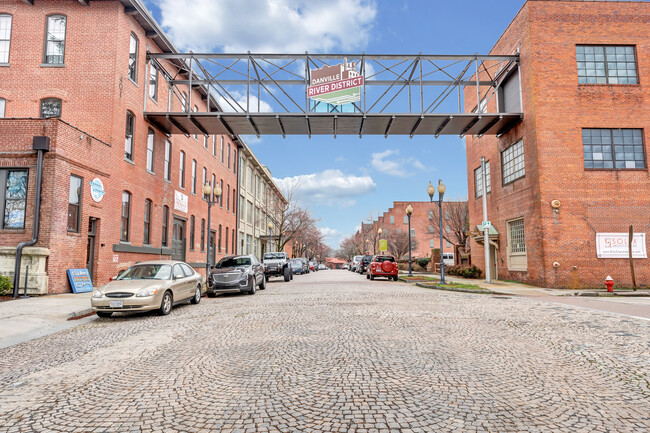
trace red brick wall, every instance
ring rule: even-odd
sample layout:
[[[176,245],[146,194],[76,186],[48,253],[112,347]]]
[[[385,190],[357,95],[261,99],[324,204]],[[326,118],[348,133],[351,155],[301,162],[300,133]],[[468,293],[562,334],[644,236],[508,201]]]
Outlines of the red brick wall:
[[[644,73],[650,66],[650,4],[633,2],[594,2],[528,1],[491,51],[496,54],[511,54],[520,49],[524,121],[503,137],[467,137],[467,160],[471,225],[479,224],[482,219],[481,198],[474,199],[474,169],[480,165],[480,156],[485,155],[490,162],[492,192],[488,194],[489,218],[500,233],[498,270],[499,278],[515,279],[545,286],[560,287],[603,286],[605,277],[610,274],[618,284],[631,285],[628,260],[624,259],[598,259],[596,255],[595,232],[627,232],[629,224],[634,224],[635,232],[647,232],[650,226],[649,170],[584,170],[581,128],[643,128],[647,162],[650,122],[648,76]],[[577,44],[636,45],[640,85],[578,85],[575,48]],[[507,267],[506,221],[520,216],[525,219],[528,272],[508,272]],[[524,143],[526,176],[510,184],[502,186],[500,151],[523,137]],[[635,260],[637,282],[650,285],[650,262],[646,259]],[[483,254],[473,254],[473,262],[484,268]],[[551,200],[560,200],[561,208],[556,213],[550,206]],[[473,253],[483,248],[472,242]],[[465,106],[470,110],[475,104],[475,98]]]
[[[159,255],[113,252],[113,245],[119,243],[121,194],[124,189],[132,194],[130,241],[133,246],[143,246],[144,204],[146,199],[152,200],[151,247],[160,248],[162,235],[162,209],[165,204],[170,207],[169,236],[171,246],[173,215],[186,219],[187,262],[196,263],[199,271],[206,260],[206,252],[199,250],[201,219],[207,219],[207,204],[201,197],[202,168],[207,167],[207,182],[214,174],[217,182],[223,179],[223,205],[212,206],[211,227],[216,233],[222,227],[222,250],[216,254],[217,260],[225,254],[225,229],[229,231],[228,242],[231,253],[231,233],[236,227],[236,208],[231,204],[229,212],[226,204],[227,188],[237,190],[236,146],[229,137],[224,137],[224,148],[231,147],[231,167],[227,167],[228,154],[221,163],[221,136],[217,136],[217,157],[212,156],[212,135],[208,140],[208,149],[203,148],[203,137],[176,135],[169,138],[172,144],[171,182],[163,180],[166,136],[147,122],[143,116],[146,89],[146,51],[161,52],[154,41],[148,38],[133,16],[127,15],[118,1],[90,2],[89,8],[74,0],[36,1],[33,7],[17,0],[0,3],[0,12],[13,14],[10,66],[0,68],[0,97],[7,99],[5,116],[9,118],[38,117],[42,97],[62,98],[62,119],[77,128],[54,126],[64,124],[54,121],[17,121],[11,125],[23,131],[18,139],[15,131],[5,128],[0,129],[1,150],[11,143],[23,150],[31,150],[31,135],[48,135],[57,146],[45,159],[58,161],[46,166],[46,175],[54,177],[59,187],[50,193],[63,200],[42,217],[41,231],[57,235],[43,237],[42,245],[52,249],[49,268],[51,292],[69,292],[69,286],[61,280],[65,267],[85,267],[88,216],[101,217],[97,243],[96,284],[103,283],[118,270],[138,261],[156,259]],[[41,67],[46,16],[54,13],[67,15],[65,67]],[[84,206],[80,235],[68,234],[66,229],[69,177],[70,173],[84,176]],[[133,164],[124,160],[125,121],[127,109],[135,115]],[[139,39],[137,84],[127,77],[130,32]],[[3,234],[2,245],[12,245],[31,237],[31,210],[33,198],[29,195],[26,228],[24,233]],[[99,205],[91,204],[88,182],[96,176],[103,179],[106,195]],[[155,129],[154,174],[146,170],[147,135],[149,127]],[[157,103],[147,97],[147,108],[167,107],[168,88],[160,73]],[[4,154],[2,162],[4,166],[15,164],[36,164],[32,156]],[[188,196],[188,213],[174,210],[174,191],[180,191]],[[77,149],[78,134],[95,136],[90,151]],[[179,187],[179,156],[181,150],[185,152],[185,189]],[[193,159],[197,160],[197,195],[191,194],[191,169]],[[196,217],[195,248],[190,249],[190,215]],[[196,90],[192,95],[192,106],[197,105],[200,111],[206,111],[206,104]],[[179,97],[172,97],[172,110],[181,111]],[[113,254],[118,254],[118,263],[113,262]],[[33,174],[30,170],[30,194]]]

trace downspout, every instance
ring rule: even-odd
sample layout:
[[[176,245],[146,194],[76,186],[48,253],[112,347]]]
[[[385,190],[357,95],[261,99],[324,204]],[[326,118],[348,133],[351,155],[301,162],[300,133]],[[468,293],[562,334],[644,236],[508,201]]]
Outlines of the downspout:
[[[40,216],[41,194],[43,156],[45,152],[49,151],[50,147],[50,141],[49,137],[41,136],[35,136],[33,139],[33,150],[37,150],[37,163],[36,186],[34,211],[33,226],[33,238],[29,241],[21,242],[17,247],[15,262],[13,289],[13,299],[18,297],[22,251],[24,247],[35,245],[38,240]]]

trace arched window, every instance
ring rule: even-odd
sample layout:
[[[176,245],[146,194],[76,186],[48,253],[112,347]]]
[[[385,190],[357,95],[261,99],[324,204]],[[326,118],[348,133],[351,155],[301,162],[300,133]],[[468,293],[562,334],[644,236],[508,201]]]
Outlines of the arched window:
[[[144,223],[143,240],[143,244],[150,244],[151,242],[150,230],[151,226],[151,218],[152,202],[149,198],[145,200],[144,215]]]
[[[163,207],[162,228],[162,235],[161,242],[162,246],[168,246],[168,233],[169,211],[169,207],[165,205]]]
[[[131,198],[131,194],[127,191],[123,191],[122,194],[121,224],[120,241],[128,242],[130,238],[130,218]]]
[[[133,161],[133,146],[134,124],[135,119],[134,114],[127,110],[126,116],[125,137],[125,146],[124,155],[125,159],[130,160],[128,161]]]
[[[0,14],[0,64],[9,64],[10,44],[11,38],[12,20],[12,16],[7,14]]]
[[[61,99],[57,98],[46,98],[41,100],[40,113],[40,117],[44,118],[61,117],[62,103]]]
[[[129,59],[129,66],[128,75],[129,79],[133,81],[133,82],[137,82],[137,71],[138,49],[138,39],[132,32],[130,36]]]
[[[189,249],[190,251],[194,251],[195,245],[195,217],[193,214],[190,219],[190,242]]]
[[[64,64],[66,29],[66,24],[67,18],[63,15],[51,15],[47,17],[47,24],[45,45],[44,60],[44,64],[55,64],[60,65]]]

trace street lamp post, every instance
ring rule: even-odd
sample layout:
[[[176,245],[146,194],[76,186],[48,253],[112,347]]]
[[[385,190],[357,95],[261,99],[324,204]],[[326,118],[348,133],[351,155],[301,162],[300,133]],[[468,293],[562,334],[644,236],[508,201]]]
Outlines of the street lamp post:
[[[272,238],[271,240],[272,232],[274,226],[272,222],[269,222],[267,226],[269,231],[269,252],[272,252]]]
[[[211,207],[218,202],[219,198],[222,193],[221,187],[218,184],[213,187],[210,183],[206,183],[203,187],[203,193],[206,197],[208,205],[207,232],[208,231],[207,253],[206,258],[206,282],[209,278],[210,256],[211,230],[210,232],[211,216]]]
[[[442,214],[442,203],[444,195],[446,188],[441,179],[439,179],[439,183],[437,189],[439,193],[438,206],[439,204],[439,220],[440,242],[440,256],[441,278],[440,284],[446,284],[444,276],[444,268],[443,249]],[[430,182],[427,188],[427,192],[429,196],[432,204],[436,189]]]
[[[409,253],[409,272],[408,276],[412,278],[412,257],[411,259],[412,253],[411,228],[411,215],[413,211],[413,209],[410,203],[409,203],[406,209],[406,212],[408,220],[408,231]]]

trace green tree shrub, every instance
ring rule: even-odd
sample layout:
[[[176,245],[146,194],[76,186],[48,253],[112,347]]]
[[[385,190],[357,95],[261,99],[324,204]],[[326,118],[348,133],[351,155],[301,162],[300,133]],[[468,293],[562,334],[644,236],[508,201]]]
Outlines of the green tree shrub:
[[[429,263],[430,259],[428,258],[420,258],[417,263],[421,268],[426,269],[426,268]]]
[[[13,288],[12,282],[10,278],[9,277],[0,275],[0,296],[4,296],[7,295],[12,292]]]

